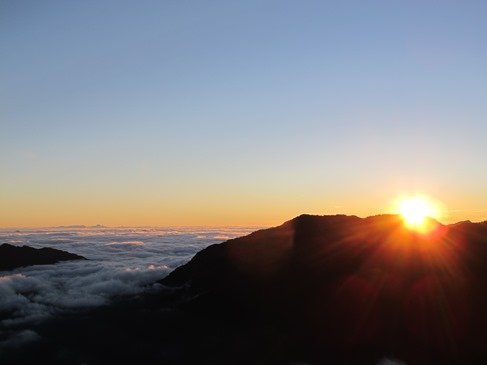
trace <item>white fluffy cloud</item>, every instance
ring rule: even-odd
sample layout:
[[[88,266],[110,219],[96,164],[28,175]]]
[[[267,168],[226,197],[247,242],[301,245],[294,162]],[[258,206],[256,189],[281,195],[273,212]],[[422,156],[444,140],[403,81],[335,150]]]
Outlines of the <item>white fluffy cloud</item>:
[[[119,228],[64,228],[14,231],[0,230],[0,242],[35,247],[51,247],[82,255],[90,261],[70,261],[51,265],[33,266],[0,273],[0,336],[8,338],[0,342],[0,346],[7,346],[36,338],[28,326],[62,311],[104,305],[116,296],[135,294],[146,289],[173,269],[187,261],[198,251],[210,244],[221,242],[223,237],[228,238],[245,235],[256,228],[215,228],[195,229]]]

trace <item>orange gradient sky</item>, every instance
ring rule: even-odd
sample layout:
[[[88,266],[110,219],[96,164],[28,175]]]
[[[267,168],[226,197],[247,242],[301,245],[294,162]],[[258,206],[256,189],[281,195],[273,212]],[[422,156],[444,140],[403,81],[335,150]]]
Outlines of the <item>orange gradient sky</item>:
[[[242,225],[271,226],[280,224],[286,220],[303,213],[318,214],[335,214],[340,213],[366,216],[384,213],[398,213],[395,202],[400,195],[390,187],[365,189],[356,195],[351,195],[345,190],[332,196],[320,191],[318,186],[302,186],[302,193],[297,194],[281,189],[270,189],[260,193],[256,192],[251,189],[225,190],[224,186],[214,187],[212,191],[198,191],[195,187],[187,186],[187,192],[183,193],[176,189],[172,192],[168,191],[141,189],[136,193],[132,191],[113,191],[101,189],[98,194],[94,192],[80,192],[76,195],[50,188],[46,188],[21,196],[3,197],[1,221],[3,227],[36,227],[79,224],[91,225],[100,224],[112,226],[123,225],[131,226],[202,225]],[[476,221],[484,220],[487,212],[476,208],[478,202],[473,196],[471,201],[463,199],[455,201],[454,197],[449,196],[449,201],[463,209],[449,209],[445,203],[441,206],[439,220],[444,223],[451,223],[461,220],[470,219]],[[414,192],[405,196],[415,196]]]

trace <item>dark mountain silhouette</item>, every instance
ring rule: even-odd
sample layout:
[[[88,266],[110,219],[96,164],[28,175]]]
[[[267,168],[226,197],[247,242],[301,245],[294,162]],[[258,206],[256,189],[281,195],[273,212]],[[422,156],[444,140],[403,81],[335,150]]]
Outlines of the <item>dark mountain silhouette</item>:
[[[199,253],[187,264],[178,268],[160,282],[165,285],[180,288],[187,310],[205,315],[223,316],[234,319],[263,321],[279,328],[282,335],[298,348],[298,352],[314,361],[325,362],[335,358],[337,363],[354,363],[368,360],[372,363],[381,356],[394,356],[409,363],[487,363],[485,330],[487,326],[487,224],[466,222],[446,227],[431,219],[433,230],[428,234],[416,233],[406,228],[400,216],[386,215],[363,219],[352,216],[317,216],[303,215],[275,228],[258,231],[247,236],[209,247]]]
[[[27,246],[23,246],[19,247],[8,244],[4,244],[0,245],[0,271],[13,269],[19,267],[34,265],[53,264],[61,261],[74,260],[87,260],[84,257],[64,251],[51,248],[43,248],[37,249]]]
[[[315,364],[378,364],[383,358],[395,358],[407,364],[487,364],[485,332],[487,325],[487,224],[465,222],[446,226],[431,220],[432,232],[423,235],[409,230],[398,216],[386,215],[362,219],[354,216],[315,216],[303,215],[274,228],[266,229],[204,249],[185,265],[178,268],[160,282],[165,289],[84,313],[69,314],[42,324],[34,329],[42,339],[25,351],[5,353],[4,361],[33,360],[55,363],[179,363],[286,364],[300,362]]]

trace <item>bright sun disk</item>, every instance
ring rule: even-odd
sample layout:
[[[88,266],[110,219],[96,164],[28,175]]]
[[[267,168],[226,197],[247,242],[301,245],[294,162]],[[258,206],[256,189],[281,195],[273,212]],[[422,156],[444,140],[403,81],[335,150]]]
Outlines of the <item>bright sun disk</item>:
[[[399,212],[408,227],[420,231],[426,230],[428,218],[438,218],[438,210],[433,203],[431,203],[428,199],[421,197],[413,197],[411,198],[406,198],[399,201],[398,208]]]

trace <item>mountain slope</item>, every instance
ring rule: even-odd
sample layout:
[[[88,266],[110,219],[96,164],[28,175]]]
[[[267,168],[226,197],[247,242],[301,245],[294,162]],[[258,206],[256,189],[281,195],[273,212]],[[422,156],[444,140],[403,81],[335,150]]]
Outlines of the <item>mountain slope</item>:
[[[19,267],[34,265],[54,264],[61,261],[74,260],[87,260],[84,257],[64,251],[51,248],[43,248],[37,249],[27,246],[23,246],[19,247],[8,244],[4,244],[0,245],[0,271],[13,269]]]
[[[179,289],[183,307],[190,311],[245,322],[252,320],[278,327],[301,351],[319,362],[332,358],[346,363],[391,354],[410,363],[462,363],[487,359],[483,334],[487,324],[487,224],[466,222],[446,227],[434,221],[435,229],[429,234],[419,234],[407,229],[399,216],[385,215],[362,219],[352,216],[315,216],[303,215],[275,228],[260,231],[207,248],[196,255],[190,262],[174,271],[160,283]]]
[[[4,364],[35,363],[65,364],[148,363],[179,364],[207,363],[218,364],[288,364],[292,363],[366,365],[393,364],[384,359],[392,358],[409,365],[440,365],[487,364],[487,351],[484,332],[487,327],[487,224],[464,222],[447,226],[431,221],[435,228],[429,235],[423,235],[407,230],[399,216],[385,215],[362,219],[354,216],[313,216],[304,215],[291,220],[278,227],[263,230],[204,249],[161,281],[162,289],[130,298],[121,298],[111,305],[80,312],[63,313],[32,328],[40,339],[23,347],[0,350],[0,362]]]

